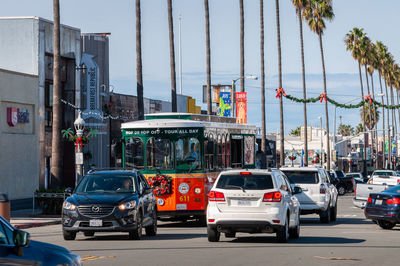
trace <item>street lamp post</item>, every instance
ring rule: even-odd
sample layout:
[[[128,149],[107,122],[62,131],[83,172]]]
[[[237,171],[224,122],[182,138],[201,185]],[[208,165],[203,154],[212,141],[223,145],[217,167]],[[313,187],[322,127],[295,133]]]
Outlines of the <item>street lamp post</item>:
[[[238,80],[245,79],[257,80],[258,78],[257,76],[251,75],[247,75],[249,76],[240,77],[232,80],[232,98],[233,112],[232,117],[236,117],[235,108],[235,93],[236,91],[235,84]]]
[[[75,151],[75,156],[76,170],[75,187],[83,176],[83,157],[82,144],[83,130],[85,125],[85,121],[84,120],[81,116],[81,111],[78,112],[78,117],[74,122],[74,127],[76,132],[77,142],[76,140]]]
[[[319,116],[320,122],[320,136],[321,134],[320,143],[321,146],[320,151],[320,164],[322,168],[323,165],[323,139],[322,130],[323,132],[322,123],[322,116]]]

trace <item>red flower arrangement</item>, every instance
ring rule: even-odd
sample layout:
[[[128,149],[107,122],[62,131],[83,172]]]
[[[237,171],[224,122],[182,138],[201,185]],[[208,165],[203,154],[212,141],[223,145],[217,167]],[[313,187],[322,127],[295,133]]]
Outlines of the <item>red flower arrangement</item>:
[[[152,187],[154,195],[156,196],[160,196],[170,194],[172,193],[172,178],[169,176],[159,174],[157,175],[149,178],[148,182],[151,187]]]

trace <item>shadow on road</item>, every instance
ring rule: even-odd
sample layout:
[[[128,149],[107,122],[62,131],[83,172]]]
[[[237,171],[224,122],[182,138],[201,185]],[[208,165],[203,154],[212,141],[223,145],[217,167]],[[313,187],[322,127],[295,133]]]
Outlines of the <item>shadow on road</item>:
[[[151,240],[149,241],[158,240],[182,240],[187,239],[202,238],[206,238],[207,236],[205,232],[204,233],[204,234],[199,233],[183,234],[176,234],[170,233],[164,234],[166,233],[158,234],[153,237],[148,237],[144,235],[141,240]],[[108,241],[112,240],[119,241],[133,241],[135,240],[130,240],[128,234],[119,234],[117,235],[95,235],[94,237],[80,238],[76,240],[79,241]]]
[[[339,216],[335,222],[331,222],[327,224],[320,223],[320,222],[319,218],[301,218],[300,221],[302,226],[314,226],[317,224],[320,226],[334,226],[340,224],[372,224],[374,223],[370,220],[367,220],[363,218],[349,217],[350,218],[344,217],[346,218],[339,218]]]
[[[193,221],[189,221],[183,222],[184,221],[175,222],[171,222],[173,221],[159,223],[158,226],[160,228],[198,228],[206,227],[206,225],[201,225],[198,221],[194,220]]]
[[[290,240],[288,244],[314,244],[312,245],[319,244],[352,244],[361,243],[367,241],[364,239],[357,239],[338,237],[332,237],[306,236],[302,236],[296,240]],[[260,237],[256,236],[257,237],[240,237],[228,242],[237,243],[276,243],[277,241],[275,237],[269,236],[264,237],[264,236]]]

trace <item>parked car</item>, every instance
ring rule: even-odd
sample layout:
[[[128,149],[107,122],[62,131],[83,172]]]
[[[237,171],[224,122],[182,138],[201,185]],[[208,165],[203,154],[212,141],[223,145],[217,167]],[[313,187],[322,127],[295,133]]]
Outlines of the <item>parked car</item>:
[[[338,193],[336,188],[330,182],[327,171],[322,168],[316,167],[284,167],[280,169],[288,178],[291,184],[302,187],[302,192],[296,195],[296,196],[300,203],[300,210],[301,214],[310,214],[315,213],[319,214],[321,223],[328,223],[331,221],[335,221],[337,216],[337,199]]]
[[[353,180],[353,185],[355,185],[357,183],[366,183],[368,181],[368,177],[364,177],[362,173],[357,172],[353,172],[351,173],[346,173],[345,176],[349,178],[352,178]]]
[[[381,228],[386,229],[392,229],[396,224],[400,224],[400,185],[397,185],[386,190],[380,193],[371,193],[369,197],[365,208],[365,212],[366,218],[375,221]]]
[[[68,189],[68,192],[73,194],[66,199],[63,205],[62,220],[63,235],[65,240],[75,240],[77,232],[83,232],[85,236],[92,236],[97,232],[129,232],[129,239],[140,239],[144,227],[147,235],[152,236],[156,235],[157,229],[156,200],[151,189],[143,175],[139,171],[133,170],[100,170],[90,171],[86,176],[84,176],[74,191]]]
[[[47,243],[30,240],[30,233],[17,229],[1,216],[0,217],[0,265],[75,265],[73,266],[81,265],[81,260],[79,256],[71,253],[70,251],[60,246],[54,245]]]
[[[371,177],[368,182],[368,183],[372,184],[385,185],[398,185],[400,182],[400,176],[398,173],[398,172],[391,170],[377,170],[373,172]]]
[[[346,176],[341,170],[331,170],[330,172],[330,176],[335,180],[334,182],[340,196],[346,194],[346,192],[352,192],[354,191],[353,178],[351,177]]]
[[[235,237],[237,232],[256,233],[276,233],[277,240],[280,242],[287,242],[289,238],[298,238],[300,234],[299,203],[297,199],[294,195],[302,192],[299,187],[291,188],[290,184],[285,175],[277,169],[268,170],[249,170],[233,170],[221,172],[209,193],[209,201],[207,209],[207,227],[208,239],[211,243],[219,241],[221,233],[225,233],[225,237]]]

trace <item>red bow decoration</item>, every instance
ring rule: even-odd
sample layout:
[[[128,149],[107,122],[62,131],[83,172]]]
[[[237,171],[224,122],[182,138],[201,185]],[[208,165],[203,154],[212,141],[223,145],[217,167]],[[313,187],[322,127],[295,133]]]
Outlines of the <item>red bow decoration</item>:
[[[286,93],[285,93],[283,88],[278,88],[280,89],[276,89],[277,95],[276,93],[276,98],[281,98],[283,93],[284,96],[287,96]]]
[[[82,149],[83,144],[82,143],[82,137],[78,137],[76,140],[75,144],[77,149],[78,147],[79,144]]]
[[[365,102],[366,100],[368,102],[369,100],[370,104],[373,104],[372,97],[371,99],[371,94],[370,94],[366,96],[365,97]]]
[[[325,102],[327,102],[327,93],[321,93],[320,98],[320,102],[322,102],[325,98]]]

